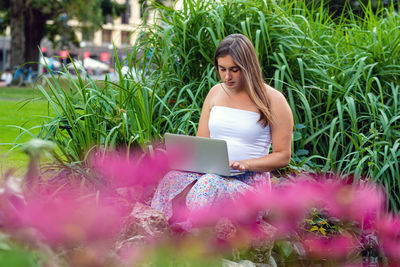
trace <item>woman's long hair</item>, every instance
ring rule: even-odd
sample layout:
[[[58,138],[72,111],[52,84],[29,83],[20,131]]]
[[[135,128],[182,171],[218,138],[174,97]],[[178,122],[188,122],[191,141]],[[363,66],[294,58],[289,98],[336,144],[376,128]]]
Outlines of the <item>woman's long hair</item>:
[[[225,56],[230,55],[235,63],[240,67],[245,88],[250,98],[254,103],[260,112],[260,117],[259,121],[263,127],[267,126],[269,122],[272,122],[272,116],[270,110],[270,101],[265,86],[260,67],[255,51],[254,47],[249,39],[245,36],[241,34],[231,34],[223,39],[217,48],[214,57],[214,62],[216,70],[218,70],[218,58]]]

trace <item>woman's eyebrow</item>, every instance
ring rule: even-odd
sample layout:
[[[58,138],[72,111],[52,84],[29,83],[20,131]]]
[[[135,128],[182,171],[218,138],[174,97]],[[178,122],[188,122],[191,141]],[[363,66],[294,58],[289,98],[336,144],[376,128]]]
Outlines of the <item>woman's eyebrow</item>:
[[[241,68],[239,66],[235,65],[228,68],[228,69],[232,70],[232,69],[239,68]],[[222,66],[223,65],[218,65],[219,68],[223,68],[227,69],[226,67]]]

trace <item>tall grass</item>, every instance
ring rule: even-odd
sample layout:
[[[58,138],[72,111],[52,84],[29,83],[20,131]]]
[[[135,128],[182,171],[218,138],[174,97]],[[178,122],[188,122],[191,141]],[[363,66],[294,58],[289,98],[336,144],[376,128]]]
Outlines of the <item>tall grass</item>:
[[[393,5],[386,8],[378,7],[375,12],[370,5],[362,6],[362,16],[358,17],[350,12],[333,18],[323,5],[308,5],[303,1],[287,0],[283,1],[260,0],[256,1],[240,0],[184,0],[180,10],[154,4],[157,12],[155,23],[143,26],[132,50],[125,61],[116,63],[120,78],[113,82],[107,80],[102,84],[92,81],[90,77],[78,77],[77,81],[68,76],[69,88],[59,86],[56,79],[49,80],[51,93],[43,92],[58,115],[43,130],[47,137],[56,141],[69,161],[83,160],[88,149],[94,145],[107,147],[123,145],[144,147],[154,138],[160,137],[166,132],[192,134],[196,132],[202,104],[209,89],[218,82],[212,62],[214,50],[226,35],[239,32],[249,37],[255,46],[266,81],[286,96],[293,112],[295,125],[291,167],[352,174],[356,178],[366,176],[384,185],[389,195],[388,203],[394,211],[400,209],[399,143],[400,133],[399,81],[400,77],[400,20]],[[126,64],[132,66],[135,72],[122,77],[121,66]]]
[[[285,92],[288,97],[297,125],[301,125],[300,129],[296,129],[297,137],[294,149],[303,154],[324,156],[323,160],[313,160],[310,164],[315,168],[325,171],[333,170],[346,174],[354,174],[356,178],[366,176],[383,184],[389,193],[388,203],[395,210],[399,210],[400,176],[398,159],[400,155],[398,148],[400,135],[399,112],[399,80],[400,76],[399,47],[400,34],[398,30],[399,18],[392,7],[388,9],[378,9],[377,13],[373,13],[370,5],[363,7],[365,17],[359,18],[351,15],[349,20],[341,16],[340,21],[331,21],[327,13],[313,11],[314,16],[303,17],[307,14],[295,14],[299,9],[287,9],[287,13],[292,19],[294,35],[289,34],[285,43],[278,46],[279,50],[273,53],[276,67],[274,78],[276,86]]]
[[[111,81],[108,76],[103,82],[94,81],[90,76],[82,76],[78,74],[77,79],[64,70],[64,79],[69,81],[69,87],[61,87],[58,82],[58,78],[54,76],[47,81],[49,90],[45,91],[40,85],[39,88],[48,100],[56,115],[50,122],[43,127],[39,137],[50,139],[56,142],[65,158],[70,162],[79,162],[84,160],[88,152],[94,147],[107,149],[111,147],[137,145],[145,146],[158,134],[157,125],[161,121],[153,119],[153,113],[155,102],[157,98],[157,87],[150,87],[142,83],[138,83],[126,76],[120,77],[119,81]]]
[[[386,8],[378,7],[374,12],[370,4],[362,7],[362,18],[349,12],[333,19],[323,3],[318,5],[308,5],[303,1],[209,1],[183,1],[182,11],[159,7],[160,17],[155,27],[146,28],[147,34],[137,41],[134,51],[151,51],[154,56],[146,60],[155,70],[147,81],[152,81],[157,77],[164,81],[159,89],[172,99],[176,96],[183,103],[187,103],[196,110],[211,86],[218,82],[212,64],[212,56],[216,47],[223,37],[231,33],[241,32],[250,38],[254,45],[267,81],[285,94],[292,109],[296,125],[294,135],[294,154],[292,158],[292,167],[309,168],[319,171],[332,171],[353,175],[357,178],[366,176],[383,184],[389,193],[388,203],[395,210],[400,209],[398,196],[400,192],[399,169],[399,109],[400,45],[399,17],[392,6]],[[170,130],[191,133],[193,128],[187,128],[188,123],[193,124],[195,112],[189,114],[187,120],[181,124],[182,128],[169,128]],[[176,114],[175,109],[168,114]],[[187,93],[188,87],[193,94]],[[193,98],[194,92],[198,98]]]

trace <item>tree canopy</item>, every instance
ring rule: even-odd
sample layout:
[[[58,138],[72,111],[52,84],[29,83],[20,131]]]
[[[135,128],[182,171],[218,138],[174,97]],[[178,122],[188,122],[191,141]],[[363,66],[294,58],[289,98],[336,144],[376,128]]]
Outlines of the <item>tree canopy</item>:
[[[50,1],[46,0],[0,0],[0,31],[4,30],[6,25],[9,25],[11,29],[11,67],[18,66],[27,62],[37,62],[39,54],[38,47],[42,39],[47,35],[51,41],[55,42],[57,37],[61,33],[64,38],[60,38],[64,45],[68,45],[71,41],[76,43],[75,33],[72,28],[64,27],[69,19],[75,19],[81,22],[84,26],[93,31],[98,28],[104,23],[106,16],[121,16],[125,10],[125,5],[116,3],[112,0],[54,0]],[[51,20],[54,23],[46,23]]]

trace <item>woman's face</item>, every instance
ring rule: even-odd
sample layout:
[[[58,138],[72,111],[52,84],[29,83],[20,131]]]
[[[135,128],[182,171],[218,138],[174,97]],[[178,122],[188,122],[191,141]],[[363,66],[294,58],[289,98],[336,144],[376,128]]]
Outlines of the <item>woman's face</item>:
[[[243,89],[242,88],[242,79],[241,70],[239,66],[235,63],[230,55],[226,55],[226,56],[219,57],[217,58],[218,66],[218,71],[221,78],[223,82],[228,89],[239,90]]]

